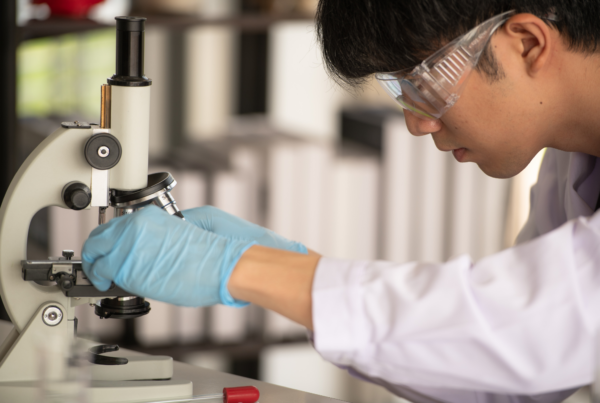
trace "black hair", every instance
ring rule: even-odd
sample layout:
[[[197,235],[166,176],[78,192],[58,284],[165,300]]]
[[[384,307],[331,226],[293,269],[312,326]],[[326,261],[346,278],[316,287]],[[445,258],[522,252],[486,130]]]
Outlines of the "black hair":
[[[463,34],[482,22],[505,11],[514,10],[518,13],[530,13],[543,18],[551,12],[557,16],[557,21],[543,20],[548,24],[557,29],[567,42],[570,50],[591,53],[597,52],[600,39],[600,1],[596,0],[320,0],[316,18],[317,35],[322,47],[325,63],[332,77],[342,84],[355,85],[363,83],[366,77],[376,72],[397,71],[415,66],[446,43]],[[503,74],[489,45],[483,53],[477,68],[492,80],[500,78]]]

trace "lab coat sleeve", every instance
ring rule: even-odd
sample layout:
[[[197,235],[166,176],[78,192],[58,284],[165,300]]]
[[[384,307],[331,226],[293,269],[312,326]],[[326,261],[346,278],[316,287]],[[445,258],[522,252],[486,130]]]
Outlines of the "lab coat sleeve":
[[[442,390],[484,391],[500,395],[535,395],[575,388],[591,382],[594,372],[594,342],[600,308],[600,214],[592,217],[575,219],[538,238],[473,263],[468,256],[462,256],[443,264],[413,263],[400,264],[381,261],[355,261],[321,258],[313,284],[314,347],[328,361],[385,385],[408,385],[416,391],[433,387]],[[535,401],[559,401],[550,394]],[[515,398],[511,402],[532,401]]]

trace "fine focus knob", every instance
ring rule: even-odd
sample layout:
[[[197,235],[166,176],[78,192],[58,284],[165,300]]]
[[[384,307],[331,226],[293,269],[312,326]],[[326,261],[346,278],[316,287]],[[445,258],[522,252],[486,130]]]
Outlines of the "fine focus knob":
[[[122,153],[120,142],[116,137],[108,133],[98,133],[91,136],[86,143],[84,150],[84,155],[89,165],[96,169],[103,170],[110,169],[117,165],[120,160]]]
[[[91,202],[91,193],[89,187],[82,183],[78,182],[74,182],[67,184],[63,190],[63,200],[67,206],[71,209],[76,210],[81,210],[86,208]]]

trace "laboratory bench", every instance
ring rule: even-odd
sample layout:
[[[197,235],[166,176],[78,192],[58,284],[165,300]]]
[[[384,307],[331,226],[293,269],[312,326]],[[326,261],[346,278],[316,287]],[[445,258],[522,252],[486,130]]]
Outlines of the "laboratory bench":
[[[196,395],[216,393],[226,387],[249,386],[254,386],[259,389],[261,396],[259,402],[262,403],[334,403],[343,401],[288,388],[230,374],[220,372],[175,361],[174,364],[174,374],[172,379],[179,380],[188,380],[193,382],[193,394]],[[0,344],[12,329],[12,325],[8,322],[0,320]],[[125,355],[129,356],[144,355],[142,353],[126,350],[121,350],[118,352],[106,354],[109,355],[121,356]]]
[[[321,396],[263,382],[229,374],[223,373],[178,362],[175,362],[174,369],[175,372],[174,379],[185,379],[193,381],[194,395],[217,392],[221,390],[225,387],[248,386],[254,386],[259,389],[261,395],[260,399],[260,403],[329,403],[342,402],[339,400]]]

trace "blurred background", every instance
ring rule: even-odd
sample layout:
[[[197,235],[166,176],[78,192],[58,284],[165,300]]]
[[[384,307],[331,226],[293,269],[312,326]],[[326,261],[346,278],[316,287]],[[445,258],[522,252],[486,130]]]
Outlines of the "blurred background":
[[[473,164],[458,164],[450,154],[438,151],[429,135],[417,138],[407,133],[402,112],[372,80],[359,91],[345,92],[329,78],[323,66],[313,24],[317,0],[80,0],[44,1],[6,1],[2,7],[16,15],[16,25],[3,24],[4,48],[2,115],[9,130],[2,133],[2,195],[20,162],[63,121],[99,122],[100,87],[115,70],[115,15],[147,16],[145,74],[152,79],[150,172],[170,171],[178,183],[173,193],[181,210],[209,204],[273,230],[324,255],[352,259],[381,259],[403,262],[411,260],[442,261],[467,252],[475,260],[511,246],[529,211],[529,189],[536,179],[542,152],[521,175],[507,181],[488,178]],[[308,343],[305,329],[276,314],[251,306],[240,309],[219,306],[208,308],[181,308],[153,301],[151,314],[134,320],[99,320],[88,306],[78,307],[79,334],[152,354],[165,354],[181,361],[357,403],[387,403],[404,401],[375,386],[354,379],[321,359]],[[30,224],[28,259],[43,259],[61,254],[62,249],[73,249],[78,256],[85,240],[97,222],[97,210],[78,212],[52,208],[41,210]]]

